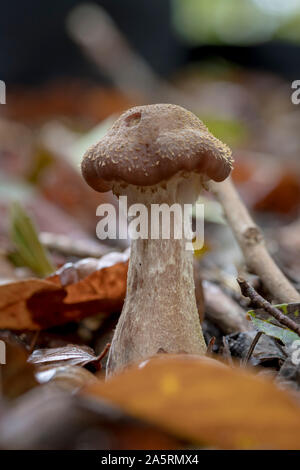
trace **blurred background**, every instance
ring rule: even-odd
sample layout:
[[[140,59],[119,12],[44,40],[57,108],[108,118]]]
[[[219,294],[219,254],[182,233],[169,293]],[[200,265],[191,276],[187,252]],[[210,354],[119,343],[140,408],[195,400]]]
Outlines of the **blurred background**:
[[[12,0],[3,4],[0,20],[0,79],[6,83],[6,103],[0,106],[0,244],[3,256],[12,249],[10,204],[16,200],[21,202],[37,224],[43,243],[51,250],[54,246],[56,266],[66,261],[65,253],[74,254],[70,246],[74,240],[79,240],[85,254],[97,254],[100,248],[95,238],[96,217],[95,208],[102,201],[113,200],[112,194],[100,195],[90,190],[81,178],[79,168],[81,157],[88,146],[99,140],[118,114],[132,105],[159,102],[170,102],[183,105],[198,115],[215,135],[232,147],[236,162],[233,177],[243,198],[265,230],[271,229],[276,241],[272,248],[276,255],[279,246],[289,253],[291,243],[286,233],[292,234],[299,250],[300,165],[299,161],[300,143],[299,123],[300,107],[291,103],[292,82],[300,78],[300,0],[163,0],[106,0],[89,3],[74,0],[32,1],[22,2]],[[207,219],[218,224],[218,209],[207,203]],[[294,251],[285,262],[289,270],[295,257]]]
[[[87,147],[98,141],[121,112],[134,105],[164,102],[182,105],[200,117],[213,133],[232,148],[235,161],[233,180],[245,203],[264,232],[270,252],[291,282],[300,290],[300,106],[292,103],[292,82],[300,79],[300,0],[106,0],[87,3],[75,0],[10,0],[1,4],[0,27],[0,78],[6,85],[6,104],[0,104],[0,337],[13,345],[4,368],[4,396],[21,397],[18,405],[7,408],[0,393],[0,448],[71,449],[152,449],[188,448],[172,435],[112,411],[107,403],[96,410],[82,403],[75,405],[73,392],[94,378],[94,372],[104,375],[104,358],[121,310],[126,290],[127,254],[117,253],[128,246],[128,240],[96,240],[96,208],[102,202],[118,203],[111,193],[99,194],[88,187],[80,174],[80,162]],[[205,245],[194,257],[196,295],[205,337],[213,352],[231,361],[231,355],[239,360],[247,355],[255,334],[245,327],[248,305],[242,297],[235,277],[244,274],[263,295],[268,296],[258,278],[246,272],[244,259],[222,215],[221,207],[205,192],[199,200],[205,203]],[[264,367],[266,372],[288,376],[300,390],[299,368],[284,368],[286,353],[265,334],[253,354],[251,365]],[[245,399],[243,386],[242,398],[249,412],[249,420],[244,420],[252,430],[252,418],[265,424],[265,416],[248,407],[253,398]],[[37,386],[55,382],[71,393],[57,396],[57,391]],[[35,369],[27,363],[29,354],[42,347]],[[238,318],[243,327],[226,323],[223,318]],[[45,368],[43,354],[53,354]],[[16,353],[15,345],[22,345],[21,354]],[[247,437],[245,446],[256,445]],[[32,388],[34,393],[27,398],[26,391]],[[231,405],[225,392],[226,408]],[[53,283],[57,285],[57,294],[53,294]],[[52,288],[42,291],[41,284]],[[226,427],[223,436],[230,435]],[[216,446],[208,441],[208,448]]]

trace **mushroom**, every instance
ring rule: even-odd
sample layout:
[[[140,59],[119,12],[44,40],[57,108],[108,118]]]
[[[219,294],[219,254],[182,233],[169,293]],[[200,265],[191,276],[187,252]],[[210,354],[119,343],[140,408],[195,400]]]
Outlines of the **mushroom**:
[[[193,114],[180,106],[168,104],[156,104],[131,108],[122,114],[103,138],[86,152],[82,162],[82,173],[87,183],[97,191],[103,192],[111,190],[118,196],[127,196],[129,206],[135,203],[144,204],[150,214],[154,204],[181,205],[194,204],[201,190],[209,180],[221,181],[228,177],[232,168],[231,150],[211,134],[203,123]],[[121,315],[115,330],[110,350],[107,366],[107,374],[111,375],[132,363],[149,357],[159,352],[174,353],[205,354],[206,346],[201,327],[195,299],[195,290],[193,274],[193,252],[186,249],[186,236],[176,238],[175,233],[180,223],[182,229],[185,222],[174,210],[174,226],[171,231],[169,239],[164,239],[160,230],[156,240],[150,237],[150,220],[148,226],[148,237],[131,240],[131,252],[128,273],[126,297]]]

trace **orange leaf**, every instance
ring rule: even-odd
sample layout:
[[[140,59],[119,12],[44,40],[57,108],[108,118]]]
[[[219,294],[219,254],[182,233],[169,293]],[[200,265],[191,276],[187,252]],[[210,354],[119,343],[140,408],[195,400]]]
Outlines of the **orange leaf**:
[[[102,312],[111,312],[121,310],[126,291],[127,262],[119,262],[116,255],[116,262],[110,266],[104,267],[94,272],[77,282],[63,287],[58,276],[53,277],[46,280],[31,279],[0,286],[0,329],[9,329],[18,330],[22,329],[35,330],[43,329],[73,321]]]
[[[82,393],[97,398],[108,400],[130,414],[154,424],[176,436],[197,444],[226,449],[300,449],[300,406],[286,393],[280,390],[269,380],[257,377],[253,373],[236,368],[231,368],[211,359],[185,355],[160,355],[130,368],[105,382],[100,380],[97,384],[92,384],[84,389]]]

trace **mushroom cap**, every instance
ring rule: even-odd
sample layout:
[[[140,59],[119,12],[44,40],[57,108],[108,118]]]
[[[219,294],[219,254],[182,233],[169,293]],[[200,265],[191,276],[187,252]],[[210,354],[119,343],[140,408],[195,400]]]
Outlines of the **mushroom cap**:
[[[197,118],[194,114],[179,106],[170,104],[155,104],[135,107],[128,110],[121,115],[102,139],[85,153],[82,163],[82,173],[87,183],[97,191],[102,192],[111,190],[114,182],[143,186],[151,186],[167,180],[179,172],[197,172],[214,181],[222,181],[229,176],[233,162],[230,149],[223,143],[211,134],[201,120]]]

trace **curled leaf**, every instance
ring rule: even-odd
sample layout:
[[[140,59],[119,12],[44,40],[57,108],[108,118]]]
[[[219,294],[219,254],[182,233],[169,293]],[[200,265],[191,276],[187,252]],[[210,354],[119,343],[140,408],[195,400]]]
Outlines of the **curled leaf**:
[[[91,362],[97,361],[98,359],[93,350],[93,349],[87,346],[82,346],[70,344],[64,347],[54,348],[37,349],[32,353],[28,359],[28,362],[33,364],[40,365],[51,365],[52,367],[57,366],[67,365],[74,366],[83,366]]]

